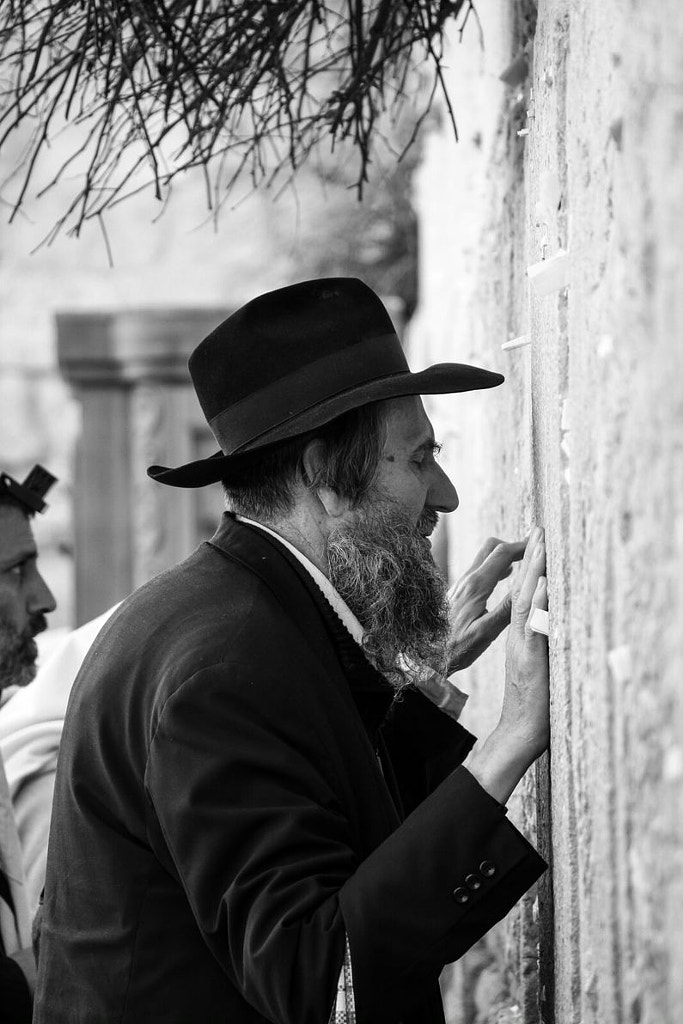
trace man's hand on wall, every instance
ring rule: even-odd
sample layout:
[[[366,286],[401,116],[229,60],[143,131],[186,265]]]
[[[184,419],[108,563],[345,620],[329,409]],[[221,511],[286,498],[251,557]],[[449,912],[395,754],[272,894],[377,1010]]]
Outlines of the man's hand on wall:
[[[513,598],[511,628],[508,637],[506,657],[506,683],[500,723],[503,728],[528,748],[530,760],[535,760],[546,748],[549,741],[549,671],[547,638],[529,628],[534,608],[547,609],[546,551],[543,530],[537,526],[531,533],[524,556]]]
[[[449,591],[450,618],[451,624],[449,659],[449,674],[469,666],[484,652],[510,622],[511,616],[512,596],[509,592],[491,611],[487,610],[487,603],[497,584],[511,575],[513,563],[521,559],[525,549],[525,541],[515,542],[505,542],[492,536],[482,545],[470,567],[464,575]]]
[[[529,537],[512,601],[511,629],[508,636],[505,687],[502,711],[498,725],[481,745],[477,744],[464,766],[499,803],[505,804],[519,781],[533,762],[547,747],[549,739],[549,681],[548,646],[546,637],[533,631],[529,625],[534,608],[547,609],[547,583],[545,575],[545,546],[543,529],[534,528]]]

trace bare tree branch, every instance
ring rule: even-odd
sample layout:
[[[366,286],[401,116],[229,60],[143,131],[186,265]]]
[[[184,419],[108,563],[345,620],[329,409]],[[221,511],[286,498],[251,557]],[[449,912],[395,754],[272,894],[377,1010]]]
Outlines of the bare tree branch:
[[[438,90],[445,92],[440,59],[446,19],[460,18],[462,29],[473,7],[471,0],[44,0],[3,0],[0,4],[0,146],[14,133],[30,129],[18,180],[14,170],[0,186],[8,194],[0,196],[15,216],[28,200],[43,152],[58,139],[63,153],[67,136],[72,148],[35,195],[65,184],[67,167],[74,193],[48,238],[63,230],[78,234],[86,222],[101,215],[127,197],[149,187],[163,205],[176,176],[199,166],[205,177],[208,209],[216,216],[241,172],[248,170],[255,187],[292,173],[320,143],[352,140],[358,160],[354,184],[360,193],[368,177],[380,120],[397,118],[409,93],[413,69],[431,70],[432,84],[415,115],[420,124]],[[445,105],[455,126],[448,96]]]

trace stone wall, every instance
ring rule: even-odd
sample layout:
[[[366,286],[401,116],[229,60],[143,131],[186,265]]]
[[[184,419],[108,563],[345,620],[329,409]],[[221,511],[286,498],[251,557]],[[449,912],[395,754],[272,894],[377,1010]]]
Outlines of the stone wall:
[[[509,813],[537,842],[553,865],[539,891],[444,978],[451,1024],[555,1021],[559,1024],[676,1024],[683,1011],[683,701],[680,684],[683,667],[683,283],[681,279],[683,111],[683,13],[673,1],[588,4],[559,0],[501,5],[495,0],[478,0],[485,47],[472,46],[478,27],[471,21],[462,46],[452,42],[448,80],[462,140],[456,146],[446,122],[432,131],[417,191],[421,230],[421,296],[411,335],[413,361],[469,360],[500,370],[508,379],[498,391],[429,403],[462,504],[450,523],[449,548],[453,574],[461,573],[484,536],[521,537],[534,520],[547,531],[551,638],[552,739],[550,755],[524,781]],[[499,708],[505,646],[500,642],[465,678],[472,694],[466,723],[481,736],[493,725]],[[526,268],[567,252],[559,278],[544,296],[534,291]],[[525,50],[530,73],[510,86],[497,77]],[[500,344],[522,335],[530,344],[503,351]]]

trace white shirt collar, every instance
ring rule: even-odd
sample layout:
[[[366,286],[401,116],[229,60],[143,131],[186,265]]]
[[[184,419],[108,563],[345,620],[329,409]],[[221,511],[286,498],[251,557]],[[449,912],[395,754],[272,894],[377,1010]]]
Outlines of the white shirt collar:
[[[269,534],[282,543],[307,571],[341,620],[356,642],[361,646],[364,633],[363,627],[351,610],[321,570],[297,548],[275,530],[262,524],[240,515],[236,515],[236,520],[255,527]]]

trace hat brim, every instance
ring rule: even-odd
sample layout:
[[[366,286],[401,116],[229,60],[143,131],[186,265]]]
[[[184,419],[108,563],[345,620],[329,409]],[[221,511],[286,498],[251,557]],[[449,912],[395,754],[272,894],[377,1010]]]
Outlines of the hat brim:
[[[228,477],[231,470],[236,470],[273,445],[320,427],[346,412],[371,402],[417,394],[441,394],[458,393],[495,387],[503,383],[505,378],[501,374],[466,364],[445,363],[435,365],[417,373],[399,373],[358,386],[326,399],[264,432],[239,451],[227,454],[220,451],[209,457],[174,468],[152,465],[147,471],[149,476],[157,482],[177,487],[189,488],[202,487]]]

